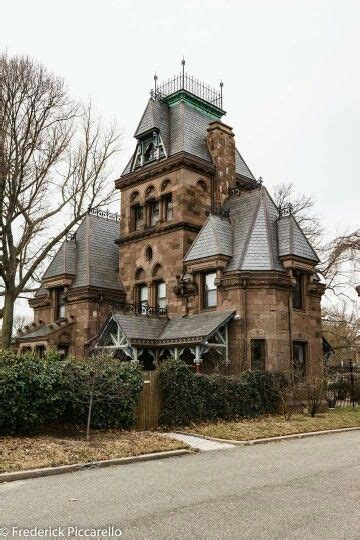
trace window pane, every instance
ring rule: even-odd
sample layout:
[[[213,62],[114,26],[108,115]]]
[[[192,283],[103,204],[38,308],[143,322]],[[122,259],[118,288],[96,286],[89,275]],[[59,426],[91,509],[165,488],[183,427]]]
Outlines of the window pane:
[[[168,197],[165,201],[166,209],[166,220],[168,221],[172,219],[173,217],[173,206],[172,197]]]
[[[216,277],[216,273],[210,273],[205,275],[205,285],[207,289],[216,289],[215,282]]]
[[[204,307],[215,307],[217,304],[217,289],[215,284],[216,274],[214,271],[213,273],[205,274],[204,281]]]
[[[147,302],[148,298],[148,288],[146,285],[142,285],[139,289],[139,300],[142,304],[143,303]]]
[[[302,276],[299,272],[294,275],[296,282],[293,287],[292,292],[292,304],[294,309],[302,309],[303,307],[303,289],[302,285],[303,281]]]
[[[265,340],[251,340],[251,368],[254,370],[265,370]]]
[[[302,378],[306,377],[306,350],[307,344],[303,342],[293,342],[293,359],[294,375],[295,379]]]
[[[158,222],[159,218],[159,202],[156,202],[151,204],[150,213],[150,222],[151,226],[155,225]]]
[[[136,206],[134,209],[134,216],[135,230],[138,230],[143,224],[143,208],[140,206]]]
[[[166,284],[163,282],[159,282],[157,285],[157,305],[161,308],[165,308],[166,306]]]

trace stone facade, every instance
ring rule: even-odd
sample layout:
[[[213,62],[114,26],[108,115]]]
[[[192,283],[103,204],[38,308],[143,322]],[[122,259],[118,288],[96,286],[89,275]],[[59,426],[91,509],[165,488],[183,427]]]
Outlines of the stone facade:
[[[182,90],[178,95],[172,94],[167,101],[162,95],[160,102],[151,99],[136,132],[137,148],[123,174],[114,184],[121,194],[120,230],[112,229],[117,249],[118,266],[117,287],[99,276],[95,284],[90,280],[95,263],[88,262],[89,281],[81,287],[77,283],[82,247],[78,244],[73,266],[52,271],[52,278],[44,280],[42,291],[32,301],[36,326],[19,337],[21,347],[42,342],[53,348],[67,336],[69,352],[79,356],[83,354],[87,344],[96,338],[114,307],[112,302],[125,300],[132,305],[141,301],[140,291],[145,287],[149,306],[157,306],[159,285],[164,283],[168,318],[184,318],[211,312],[230,313],[226,321],[227,356],[210,369],[207,363],[216,357],[215,349],[201,357],[201,347],[197,345],[195,362],[206,371],[217,370],[233,374],[256,367],[255,362],[262,362],[262,368],[292,371],[294,356],[300,350],[306,365],[306,374],[322,368],[320,301],[324,288],[316,274],[317,257],[294,219],[290,216],[282,216],[261,184],[256,181],[236,148],[232,129],[221,121],[222,110],[195,97]],[[215,273],[216,304],[206,308],[204,280],[209,273]],[[59,284],[64,287],[66,300],[62,320],[57,321],[56,290]],[[40,337],[42,325],[55,321],[55,327],[45,336]],[[301,305],[293,305],[295,288]],[[102,222],[100,232],[106,236],[106,227]],[[153,356],[158,358],[161,350],[157,349]],[[179,346],[187,339],[179,337]],[[105,249],[100,242],[96,250]],[[87,240],[86,244],[91,251],[91,241]],[[209,343],[204,338],[203,347]]]

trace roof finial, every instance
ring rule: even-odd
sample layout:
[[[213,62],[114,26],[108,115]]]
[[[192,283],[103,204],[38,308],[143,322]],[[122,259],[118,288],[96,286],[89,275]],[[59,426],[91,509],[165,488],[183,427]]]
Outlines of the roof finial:
[[[223,107],[223,88],[224,84],[222,80],[220,82],[220,104],[222,110]]]
[[[181,62],[182,66],[182,88],[184,89],[185,73],[185,60],[183,55],[183,58]]]
[[[158,77],[156,73],[156,72],[155,70],[154,77],[154,93],[156,98],[157,90],[157,83]]]

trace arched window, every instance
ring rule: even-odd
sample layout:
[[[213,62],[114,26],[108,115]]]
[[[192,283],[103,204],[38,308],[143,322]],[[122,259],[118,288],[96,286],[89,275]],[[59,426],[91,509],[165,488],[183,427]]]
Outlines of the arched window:
[[[153,255],[153,251],[151,246],[148,246],[145,251],[145,256],[147,261],[152,261]]]
[[[156,263],[153,268],[152,275],[154,277],[161,277],[162,275],[162,266],[158,263]]]
[[[132,192],[130,196],[130,200],[132,203],[138,201],[140,197],[139,191],[136,190]]]
[[[171,180],[170,179],[166,179],[162,182],[161,187],[161,191],[164,191],[170,188],[171,182]]]
[[[145,273],[143,268],[141,267],[140,267],[136,270],[135,275],[135,279],[136,281],[140,281],[145,280]]]
[[[208,187],[206,181],[202,179],[199,179],[197,182],[197,186],[201,191],[206,192],[208,191]]]
[[[152,185],[151,185],[147,187],[145,191],[145,197],[149,198],[147,197],[155,196],[155,187]]]

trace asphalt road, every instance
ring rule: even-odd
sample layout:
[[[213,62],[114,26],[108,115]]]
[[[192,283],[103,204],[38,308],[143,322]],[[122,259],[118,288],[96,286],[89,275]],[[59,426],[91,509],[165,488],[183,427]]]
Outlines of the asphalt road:
[[[10,527],[59,526],[74,525],[97,528],[110,525],[121,528],[123,537],[144,538],[307,538],[360,538],[360,431],[291,441],[205,452],[200,454],[149,462],[21,481],[0,485],[0,524]]]

